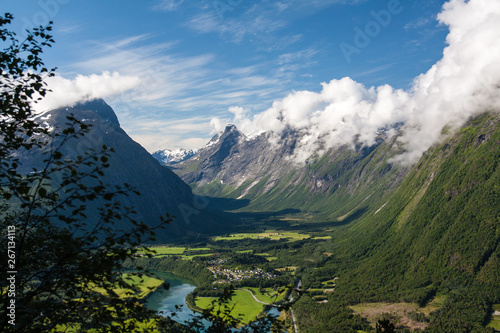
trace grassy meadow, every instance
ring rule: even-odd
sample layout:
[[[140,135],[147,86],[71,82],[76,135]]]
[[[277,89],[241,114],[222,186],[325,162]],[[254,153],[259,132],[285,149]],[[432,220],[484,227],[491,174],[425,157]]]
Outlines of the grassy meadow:
[[[241,318],[243,323],[248,323],[255,319],[262,310],[264,305],[259,303],[254,300],[252,296],[248,291],[242,290],[236,290],[232,299],[227,305],[229,307],[235,306],[231,314],[234,317]],[[203,309],[206,309],[212,306],[212,302],[219,299],[215,297],[197,297],[195,300],[196,306]]]

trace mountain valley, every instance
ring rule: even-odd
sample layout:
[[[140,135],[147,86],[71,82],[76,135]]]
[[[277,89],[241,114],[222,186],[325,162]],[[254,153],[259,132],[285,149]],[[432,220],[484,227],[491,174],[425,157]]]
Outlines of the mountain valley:
[[[0,214],[5,269],[0,284],[0,332],[297,333],[500,333],[500,8],[500,0],[379,1],[226,1],[198,2],[165,0],[108,2],[47,0],[35,3],[5,2],[5,13],[0,19],[1,56],[0,123]]]
[[[209,196],[217,208],[239,214],[245,230],[275,229],[284,234],[288,231],[314,234],[310,239],[297,240],[293,256],[286,254],[290,248],[271,241],[263,248],[277,258],[271,266],[296,266],[306,287],[313,287],[326,280],[340,276],[334,295],[327,296],[329,303],[353,305],[365,302],[414,302],[424,307],[438,295],[446,295],[450,301],[439,312],[433,313],[429,332],[453,331],[467,323],[478,329],[487,321],[492,305],[499,301],[500,243],[500,116],[496,113],[486,113],[471,120],[457,132],[449,132],[441,142],[429,149],[416,165],[405,165],[393,160],[402,149],[396,138],[381,140],[370,148],[342,146],[310,159],[302,166],[290,159],[297,136],[283,137],[279,145],[275,146],[267,140],[265,133],[250,140],[234,126],[229,125],[193,157],[171,168],[192,187],[196,194]],[[327,318],[312,314],[312,306],[307,296],[296,304],[299,321],[324,330],[332,329]],[[240,241],[243,248],[259,252],[255,246],[263,241],[244,239]],[[450,313],[463,306],[471,308],[456,318]],[[218,204],[223,198],[228,205]],[[208,243],[221,246],[221,241]],[[472,317],[477,318],[475,324],[470,321]],[[311,322],[308,316],[318,319]]]

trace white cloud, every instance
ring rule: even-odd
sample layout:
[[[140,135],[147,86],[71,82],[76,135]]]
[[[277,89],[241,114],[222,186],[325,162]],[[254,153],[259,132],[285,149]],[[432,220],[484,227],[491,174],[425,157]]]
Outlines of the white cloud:
[[[408,147],[411,160],[415,161],[431,145],[440,139],[442,128],[448,124],[460,126],[470,117],[490,109],[499,111],[500,105],[500,64],[498,60],[500,53],[500,2],[496,0],[471,0],[467,2],[460,0],[452,0],[445,4],[442,11],[438,16],[439,22],[448,26],[450,30],[446,40],[449,46],[445,48],[442,59],[437,63],[426,73],[421,75],[415,79],[412,105],[409,110],[410,116],[409,125],[403,140]]]
[[[301,35],[288,36],[283,39],[272,36],[275,32],[291,24],[294,19],[315,13],[327,7],[334,5],[352,5],[367,1],[368,0],[312,0],[308,1],[298,0],[268,1],[263,0],[257,1],[239,0],[235,1],[210,1],[211,5],[201,6],[199,11],[186,23],[191,29],[200,33],[217,33],[231,41],[239,43],[246,38],[266,41],[268,45],[272,45],[271,49],[283,48],[296,42],[301,39]]]
[[[272,95],[281,95],[284,88],[283,82],[269,76],[265,76],[258,73],[263,71],[262,65],[243,68],[232,68],[219,61],[215,54],[202,54],[194,56],[189,56],[174,53],[175,42],[158,44],[145,44],[150,36],[143,35],[131,37],[120,41],[94,43],[85,48],[89,54],[85,57],[91,59],[74,65],[76,72],[86,72],[98,70],[118,71],[127,75],[140,77],[143,82],[130,93],[119,97],[119,101],[109,101],[115,104],[121,103],[136,108],[135,113],[151,108],[162,109],[164,113],[175,112],[192,112],[200,110],[221,110],[232,104],[243,104],[262,109],[264,104],[270,102]]]
[[[185,0],[160,0],[158,4],[153,8],[154,10],[167,11],[172,11],[177,9],[184,1]]]
[[[188,26],[193,30],[200,33],[217,33],[230,39],[231,41],[240,43],[246,36],[263,38],[269,35],[273,32],[287,25],[282,19],[269,17],[265,11],[257,10],[253,7],[241,16],[231,18],[229,13],[221,13],[216,8],[212,11],[201,12],[195,16],[188,22]]]
[[[445,4],[438,18],[440,23],[448,26],[450,31],[447,40],[449,46],[445,48],[442,59],[427,72],[417,77],[409,91],[396,90],[389,86],[367,87],[348,78],[323,83],[322,92],[301,91],[292,93],[283,99],[274,102],[271,108],[250,118],[242,116],[242,112],[236,112],[233,121],[248,135],[262,131],[271,131],[278,137],[287,127],[300,131],[305,139],[299,144],[296,154],[297,160],[303,161],[323,146],[332,147],[342,144],[350,144],[355,140],[366,145],[372,145],[381,129],[388,129],[399,123],[406,123],[404,134],[401,139],[406,145],[407,153],[398,160],[412,163],[418,160],[423,152],[441,139],[442,128],[446,125],[460,126],[472,116],[485,111],[500,109],[500,37],[500,0],[451,0]],[[212,119],[212,126],[216,129],[224,128],[222,119]],[[395,131],[387,130],[391,135]]]
[[[138,86],[142,82],[137,76],[123,76],[116,72],[104,72],[100,75],[88,75],[90,76],[78,75],[72,80],[57,76],[49,78],[46,81],[51,92],[47,93],[46,97],[35,105],[36,111],[43,111],[64,106],[74,105],[78,102],[101,98],[106,98],[114,96],[130,90]]]
[[[429,18],[421,17],[417,19],[406,24],[404,27],[405,30],[420,29],[428,25],[431,21]]]
[[[206,138],[190,138],[181,141],[179,146],[183,148],[190,149],[196,149],[202,147],[207,144],[209,140]]]
[[[138,142],[150,152],[153,152],[162,149],[188,148],[190,149],[199,148],[206,144],[210,138],[208,132],[210,128],[210,117],[198,116],[185,119],[160,120],[146,114],[141,116],[133,115],[125,115],[119,120],[122,124],[126,121],[126,131],[132,138]]]

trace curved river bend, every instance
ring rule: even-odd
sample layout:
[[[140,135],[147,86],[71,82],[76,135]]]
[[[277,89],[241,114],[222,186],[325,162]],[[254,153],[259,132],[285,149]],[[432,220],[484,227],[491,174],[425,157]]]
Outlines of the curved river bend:
[[[171,284],[169,290],[167,290],[160,288],[148,297],[146,305],[151,310],[164,312],[164,317],[173,313],[178,314],[173,319],[181,323],[183,323],[191,319],[197,313],[191,310],[186,304],[185,300],[187,295],[193,291],[196,287],[192,281],[178,277],[173,274],[169,273],[155,272],[155,275],[159,278],[167,281]],[[183,305],[180,309],[176,310],[175,305]]]
[[[199,316],[199,314],[189,309],[185,301],[187,295],[193,291],[196,287],[193,282],[187,279],[180,278],[174,274],[161,272],[154,272],[158,279],[159,278],[167,281],[171,284],[169,290],[167,290],[160,288],[148,297],[146,305],[149,309],[160,312],[165,312],[161,315],[166,316],[176,312],[176,316],[172,318],[179,323],[184,323],[190,320],[194,316]],[[269,313],[279,317],[279,312],[276,308],[272,308]],[[210,326],[208,321],[204,321],[205,328]],[[183,305],[180,309],[176,310],[176,305]],[[233,332],[237,332],[239,330],[233,330]]]

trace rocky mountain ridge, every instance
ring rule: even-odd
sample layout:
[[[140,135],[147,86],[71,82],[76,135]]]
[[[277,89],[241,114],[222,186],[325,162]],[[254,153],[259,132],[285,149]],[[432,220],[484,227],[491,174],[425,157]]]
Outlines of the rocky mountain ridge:
[[[296,162],[293,158],[297,144],[302,138],[300,134],[291,130],[284,132],[278,141],[267,132],[252,138],[247,137],[233,125],[228,125],[223,132],[218,134],[192,158],[176,165],[174,171],[199,194],[250,200],[250,209],[258,210],[263,209],[270,210],[297,209],[311,211],[321,211],[323,216],[335,216],[339,218],[356,209],[370,195],[373,200],[379,200],[388,189],[394,188],[407,172],[407,167],[390,164],[390,159],[401,149],[395,139],[386,141],[381,137],[374,147],[354,147],[344,145],[328,151],[323,156],[314,156],[304,164]]]

